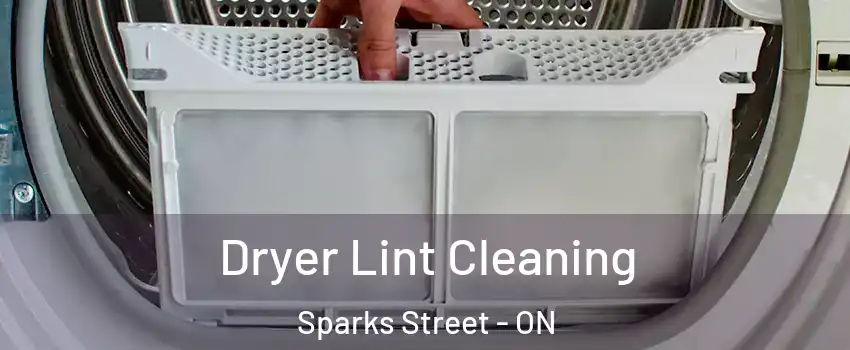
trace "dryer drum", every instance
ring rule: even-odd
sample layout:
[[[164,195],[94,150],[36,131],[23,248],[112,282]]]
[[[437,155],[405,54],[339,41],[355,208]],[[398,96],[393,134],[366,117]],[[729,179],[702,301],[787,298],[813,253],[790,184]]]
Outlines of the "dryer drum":
[[[312,18],[319,1],[274,0],[266,1],[164,0],[160,2],[88,0],[50,0],[48,16],[46,68],[51,100],[66,154],[89,204],[104,230],[126,260],[133,277],[147,284],[156,285],[157,260],[152,221],[152,204],[146,129],[146,109],[143,97],[127,88],[125,61],[117,29],[117,22],[167,22],[231,26],[276,27],[305,27]],[[534,29],[653,29],[743,26],[764,26],[766,33],[758,70],[751,78],[757,83],[756,94],[740,96],[734,115],[735,128],[726,197],[727,211],[737,198],[750,174],[767,125],[777,80],[782,32],[782,27],[748,22],[735,14],[720,0],[468,0],[489,28]],[[357,27],[359,22],[352,17],[344,23],[344,27]]]

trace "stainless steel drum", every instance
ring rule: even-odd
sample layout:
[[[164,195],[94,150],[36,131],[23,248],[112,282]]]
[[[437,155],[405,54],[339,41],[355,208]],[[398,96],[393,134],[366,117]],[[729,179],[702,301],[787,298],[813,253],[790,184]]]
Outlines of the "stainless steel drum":
[[[520,28],[551,29],[596,27],[603,13],[607,11],[606,15],[623,17],[628,15],[630,0],[603,1],[599,0],[468,0],[469,4],[476,10],[489,28]],[[318,0],[206,0],[205,5],[212,23],[230,26],[252,26],[303,27],[311,20],[317,8]],[[355,19],[348,19],[343,27],[355,27],[360,23]]]
[[[732,13],[722,0],[503,0],[467,0],[488,27],[508,29],[601,29],[658,28],[670,27],[679,28],[720,26],[740,23],[740,18]],[[168,0],[169,6],[177,21],[195,22],[200,20],[214,24],[231,26],[296,27],[305,27],[314,16],[320,0]],[[347,18],[342,27],[357,27],[361,23],[355,18]]]

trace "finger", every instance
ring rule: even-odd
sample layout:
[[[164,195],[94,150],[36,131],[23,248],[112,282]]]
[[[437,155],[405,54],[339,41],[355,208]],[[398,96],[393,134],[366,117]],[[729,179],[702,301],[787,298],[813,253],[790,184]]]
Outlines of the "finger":
[[[410,13],[407,9],[402,7],[400,10],[396,20],[398,24],[398,27],[406,29],[433,29],[433,24],[428,21],[420,21]]]
[[[478,15],[473,8],[469,6],[465,0],[452,0],[442,7],[443,11],[435,18],[437,23],[457,29],[480,29],[485,27]]]
[[[358,55],[362,77],[367,80],[393,80],[395,77],[397,57],[395,33],[395,20],[400,11],[402,0],[360,0],[363,24],[358,44]]]
[[[463,0],[444,0],[440,1],[430,0],[407,0],[405,5],[414,17],[420,18],[425,17],[429,18],[435,23],[457,29],[480,29],[485,27],[483,23],[474,9],[468,5],[467,1]]]
[[[326,0],[320,2],[313,18],[309,26],[313,28],[326,28],[330,29],[339,28],[342,24],[345,17],[350,15],[359,16],[359,8],[357,1],[347,0]]]

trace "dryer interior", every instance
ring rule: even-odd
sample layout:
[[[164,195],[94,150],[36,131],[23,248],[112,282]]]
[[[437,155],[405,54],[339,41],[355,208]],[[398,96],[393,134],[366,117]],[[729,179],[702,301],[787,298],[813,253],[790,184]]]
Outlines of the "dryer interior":
[[[147,141],[145,103],[143,96],[128,89],[123,50],[117,30],[118,22],[164,22],[250,27],[305,27],[317,7],[313,1],[162,1],[162,7],[129,0],[121,2],[53,0],[49,4],[46,65],[52,104],[65,150],[85,197],[116,252],[120,252],[119,264],[126,269],[128,279],[157,303],[157,259]],[[755,93],[739,97],[733,116],[734,129],[725,194],[725,213],[734,218],[747,208],[751,193],[746,192],[758,180],[760,157],[764,156],[763,141],[768,133],[780,67],[782,27],[745,20],[732,11],[721,1],[653,1],[625,0],[489,1],[470,1],[490,28],[527,29],[647,29],[761,26],[766,31],[757,71],[749,78],[756,83]],[[668,308],[689,292],[689,286],[649,303],[608,305],[583,304],[574,308],[564,325],[615,324],[641,321]],[[711,248],[713,264],[728,244],[729,238],[718,238]],[[650,254],[666,255],[681,253],[661,250]],[[344,26],[356,27],[358,21],[351,19]],[[670,285],[689,285],[678,280]]]

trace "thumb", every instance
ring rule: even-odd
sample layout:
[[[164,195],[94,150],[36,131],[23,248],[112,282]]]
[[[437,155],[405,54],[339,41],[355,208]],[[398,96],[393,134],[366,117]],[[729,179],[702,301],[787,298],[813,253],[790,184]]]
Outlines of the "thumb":
[[[362,29],[358,44],[358,53],[361,75],[365,80],[394,80],[397,68],[397,57],[395,31],[395,20],[401,7],[402,0],[360,0],[361,12],[363,23]]]

